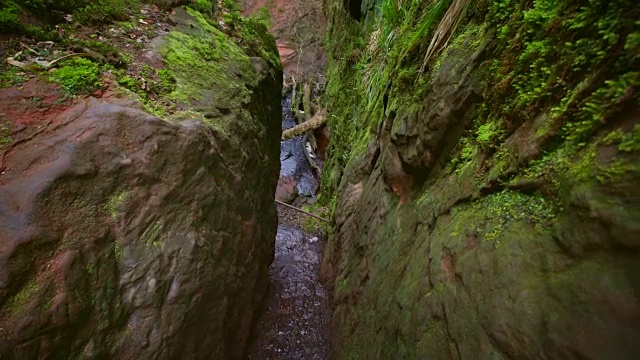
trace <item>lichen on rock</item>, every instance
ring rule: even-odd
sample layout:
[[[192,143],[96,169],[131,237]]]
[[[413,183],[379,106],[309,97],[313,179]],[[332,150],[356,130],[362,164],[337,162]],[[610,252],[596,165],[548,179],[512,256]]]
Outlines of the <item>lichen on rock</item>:
[[[145,104],[174,109],[174,115],[162,119],[146,112],[138,100],[122,97],[133,94],[118,87],[132,82],[122,77],[116,81],[101,80],[108,90],[88,96],[80,92],[75,98],[62,94],[57,85],[42,76],[25,81],[22,87],[8,86],[0,90],[0,352],[0,359],[70,358],[241,359],[268,285],[268,267],[272,259],[278,217],[273,202],[279,167],[281,68],[278,62],[261,58],[262,50],[276,47],[271,37],[261,50],[246,45],[240,35],[228,35],[212,27],[198,12],[178,8],[175,12],[185,17],[160,40],[162,61],[156,69],[147,64],[143,70],[173,85]],[[76,83],[77,74],[69,73],[64,78]],[[100,65],[102,76],[112,70]]]

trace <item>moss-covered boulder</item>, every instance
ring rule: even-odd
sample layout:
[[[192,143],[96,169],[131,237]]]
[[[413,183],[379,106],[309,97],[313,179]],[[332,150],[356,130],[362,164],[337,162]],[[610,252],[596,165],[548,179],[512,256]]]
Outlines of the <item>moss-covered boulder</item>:
[[[233,38],[212,27],[198,12],[177,9],[177,24],[159,43],[156,55],[175,84],[161,101],[175,112],[166,120],[146,113],[142,104],[115,95],[126,92],[117,89],[99,99],[88,97],[70,99],[41,77],[0,91],[0,350],[1,359],[206,359],[242,359],[250,331],[267,288],[268,265],[272,262],[277,216],[273,198],[279,171],[281,69],[271,37]]]
[[[323,272],[333,286],[336,305],[334,351],[338,359],[638,359],[640,267],[640,194],[637,188],[640,178],[640,56],[639,8],[629,1],[523,1],[515,0],[402,2],[382,0],[375,9],[362,6],[363,18],[358,21],[343,1],[327,1],[331,19],[329,48],[331,58],[326,99],[332,128],[331,171],[325,171],[325,194],[334,195],[336,232],[329,242]]]

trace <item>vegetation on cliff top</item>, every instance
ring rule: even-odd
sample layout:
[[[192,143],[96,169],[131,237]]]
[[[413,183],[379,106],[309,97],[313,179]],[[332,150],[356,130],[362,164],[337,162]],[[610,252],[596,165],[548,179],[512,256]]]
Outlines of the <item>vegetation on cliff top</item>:
[[[33,44],[27,52],[17,44],[12,52],[36,55],[50,59],[65,50],[83,54],[81,58],[74,58],[62,61],[46,77],[57,83],[68,95],[85,95],[114,83],[133,93],[144,103],[147,110],[159,116],[164,116],[174,113],[185,106],[192,106],[208,97],[209,109],[207,117],[220,116],[220,112],[247,101],[248,88],[256,85],[256,73],[250,56],[260,57],[268,63],[264,70],[271,71],[280,66],[275,45],[264,25],[266,20],[263,16],[243,18],[235,1],[227,0],[222,2],[203,0],[191,2],[186,8],[197,31],[173,31],[165,36],[166,46],[159,50],[163,55],[164,68],[148,64],[139,51],[154,33],[146,24],[139,23],[140,14],[152,14],[158,20],[157,9],[129,0],[102,0],[95,2],[72,0],[54,3],[47,0],[37,0],[20,3],[12,0],[0,6],[0,25],[8,31],[26,34],[39,40],[54,39],[54,49]],[[32,75],[41,65],[34,63],[24,70],[2,63],[0,69],[7,68],[0,77],[0,87],[17,86]],[[40,18],[39,27],[26,23],[18,15],[25,11]],[[77,24],[83,24],[97,29],[96,33],[89,33]],[[217,89],[211,97],[205,94],[208,89]],[[57,22],[59,30],[47,33]],[[109,78],[103,85],[105,75]]]
[[[450,154],[450,172],[466,164],[472,154],[488,156],[491,178],[509,181],[523,163],[512,164],[519,158],[504,142],[524,123],[540,117],[543,121],[535,121],[539,142],[547,159],[555,158],[553,165],[563,164],[565,169],[573,166],[583,146],[594,146],[596,137],[605,137],[610,130],[628,132],[632,128],[612,129],[605,119],[612,118],[630,103],[638,103],[639,69],[640,10],[629,0],[608,1],[594,0],[578,2],[543,0],[532,2],[516,0],[483,1],[469,5],[454,31],[448,47],[426,65],[426,71],[421,75],[421,65],[432,35],[452,1],[407,2],[400,6],[393,0],[384,0],[359,23],[337,4],[328,7],[334,20],[328,30],[329,82],[325,99],[331,114],[332,141],[329,160],[323,183],[325,193],[335,193],[341,171],[349,159],[363,153],[371,134],[376,132],[382,119],[391,112],[407,113],[419,108],[444,63],[455,63],[457,57],[487,41],[486,64],[475,72],[485,88],[482,103],[475,112],[475,118]],[[540,166],[537,161],[537,177],[555,169]]]

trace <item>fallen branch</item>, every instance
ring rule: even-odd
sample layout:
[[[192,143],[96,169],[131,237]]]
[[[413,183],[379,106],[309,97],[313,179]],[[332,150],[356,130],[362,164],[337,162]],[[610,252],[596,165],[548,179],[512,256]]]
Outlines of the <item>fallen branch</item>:
[[[308,131],[310,131],[320,127],[326,122],[326,112],[323,110],[321,110],[310,119],[291,128],[285,130],[282,135],[282,140],[287,140],[303,134]]]
[[[330,221],[329,220],[316,215],[301,209],[285,203],[278,200],[275,200],[276,203],[287,207],[302,213],[320,220],[325,222],[330,223]]]

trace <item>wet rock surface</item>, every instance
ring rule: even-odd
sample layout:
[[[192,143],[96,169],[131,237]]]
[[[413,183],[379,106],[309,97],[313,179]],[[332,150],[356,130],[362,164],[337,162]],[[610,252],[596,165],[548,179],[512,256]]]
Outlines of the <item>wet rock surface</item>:
[[[318,279],[318,274],[321,252],[321,241],[318,236],[305,233],[298,228],[288,225],[280,225],[276,238],[276,248],[274,261],[269,269],[270,287],[266,308],[258,326],[256,343],[249,359],[254,360],[281,359],[306,359],[321,360],[329,358],[329,332],[330,314],[326,291]]]

